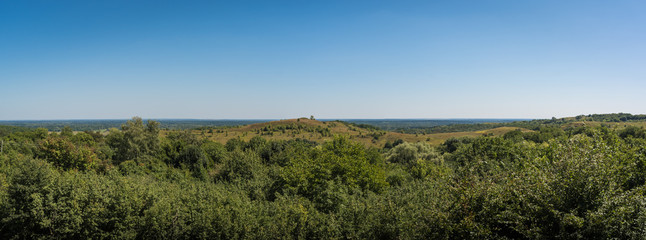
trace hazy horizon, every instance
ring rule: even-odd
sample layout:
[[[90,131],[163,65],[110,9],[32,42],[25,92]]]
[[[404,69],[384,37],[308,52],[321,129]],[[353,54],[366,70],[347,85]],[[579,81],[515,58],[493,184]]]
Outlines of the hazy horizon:
[[[646,113],[646,69],[642,66],[646,59],[646,1],[444,1],[256,1],[234,2],[197,1],[6,1],[0,2],[0,97],[0,120],[83,119],[127,119],[131,117],[186,119],[283,119],[301,116],[331,119],[439,118],[444,119],[541,119],[603,113]]]

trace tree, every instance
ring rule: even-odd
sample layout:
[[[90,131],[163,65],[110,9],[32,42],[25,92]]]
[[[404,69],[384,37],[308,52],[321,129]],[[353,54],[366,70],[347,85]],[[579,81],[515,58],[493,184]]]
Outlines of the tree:
[[[43,158],[57,166],[67,170],[72,169],[85,170],[91,168],[97,160],[96,154],[89,148],[83,145],[74,145],[68,138],[58,137],[50,137],[41,144],[41,155]]]
[[[115,149],[115,154],[114,159],[118,162],[135,159],[144,155],[154,155],[158,154],[160,150],[159,133],[159,122],[148,120],[145,127],[142,120],[140,117],[133,117],[132,119],[123,124],[120,132],[116,129],[112,129],[108,135],[106,141],[108,145]]]
[[[199,140],[189,131],[181,131],[179,132],[172,132],[166,137],[162,147],[163,152],[166,158],[166,162],[174,166],[178,167],[182,165],[191,165],[199,163],[202,164],[207,164],[203,162],[206,157],[203,151],[199,146],[201,145]]]
[[[71,137],[73,135],[73,131],[70,126],[66,126],[62,128],[60,135],[63,137]]]
[[[387,154],[386,158],[388,162],[394,163],[398,163],[406,165],[413,164],[418,160],[430,160],[440,158],[440,154],[435,151],[431,146],[427,144],[422,142],[416,143],[406,143],[400,144],[390,150]]]
[[[38,129],[34,130],[34,137],[37,139],[45,139],[48,135],[48,130],[46,128],[42,128],[42,127],[40,128],[36,128]]]
[[[624,138],[632,137],[635,138],[646,138],[646,131],[642,128],[634,126],[628,126],[623,130],[618,133],[619,137]]]

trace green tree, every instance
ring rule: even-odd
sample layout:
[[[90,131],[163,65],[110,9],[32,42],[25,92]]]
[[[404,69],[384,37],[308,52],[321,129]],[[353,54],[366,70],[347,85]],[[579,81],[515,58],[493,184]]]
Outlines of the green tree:
[[[107,144],[115,150],[114,160],[118,163],[127,160],[132,160],[144,155],[149,155],[154,156],[158,154],[160,150],[159,129],[160,123],[149,119],[144,127],[143,120],[139,117],[133,117],[132,119],[123,124],[120,131],[112,128],[106,139]]]
[[[36,128],[38,129],[34,130],[34,137],[37,139],[45,139],[48,135],[48,130],[45,128]]]
[[[83,145],[76,145],[67,138],[59,137],[50,137],[41,143],[40,151],[43,158],[57,166],[67,170],[68,169],[74,169],[85,170],[90,168],[97,162],[97,156],[91,149]]]
[[[441,157],[429,144],[421,142],[413,143],[407,143],[407,142],[398,145],[390,150],[386,155],[386,160],[392,163],[398,163],[406,165],[414,164],[418,160],[430,160],[437,159]]]
[[[63,137],[72,137],[73,133],[73,132],[72,128],[68,126],[64,126],[61,131],[60,134]]]
[[[646,139],[646,130],[645,130],[642,128],[634,126],[629,126],[619,132],[619,136],[622,138],[626,138],[630,137],[637,138],[641,138]]]

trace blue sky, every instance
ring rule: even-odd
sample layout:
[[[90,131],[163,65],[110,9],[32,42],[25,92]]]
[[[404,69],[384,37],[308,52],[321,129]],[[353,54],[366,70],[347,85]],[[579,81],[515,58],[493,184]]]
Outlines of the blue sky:
[[[646,113],[646,2],[642,1],[266,1],[26,1],[0,1],[0,119],[111,119],[138,116],[146,118],[189,118],[222,119],[240,118],[281,119],[313,115],[319,118],[542,118],[572,116],[580,114],[617,112]]]

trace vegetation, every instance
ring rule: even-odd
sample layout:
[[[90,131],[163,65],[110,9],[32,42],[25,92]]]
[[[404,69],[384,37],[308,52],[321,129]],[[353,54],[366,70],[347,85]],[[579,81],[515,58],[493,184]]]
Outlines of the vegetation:
[[[445,140],[452,137],[475,136],[486,134],[500,135],[518,128],[505,127],[490,129],[479,132],[460,132],[445,134],[409,134],[386,131],[371,125],[340,121],[331,121],[325,122],[304,118],[300,118],[252,124],[247,126],[225,127],[201,128],[190,131],[202,139],[206,139],[224,144],[233,139],[239,139],[247,141],[255,137],[259,136],[269,140],[277,140],[304,139],[322,144],[328,141],[332,141],[335,135],[342,135],[347,137],[353,141],[359,142],[367,146],[376,147],[380,148],[399,140],[410,142],[426,142],[433,145],[439,145]]]
[[[323,123],[309,119],[293,120],[295,125],[268,123],[237,128],[258,134],[248,138],[234,137],[221,144],[202,136],[201,130],[185,131],[161,131],[160,123],[134,118],[118,128],[105,132],[49,132],[45,129],[0,128],[3,147],[0,157],[0,239],[42,238],[93,239],[221,239],[321,239],[356,238],[381,239],[642,239],[646,230],[646,130],[637,126],[601,125],[569,126],[569,120],[541,125],[537,128],[513,130],[498,135],[478,134],[474,137],[453,137],[436,146],[424,141],[393,140],[378,147],[370,147],[351,135],[335,134],[334,127],[355,128],[368,136],[367,128],[335,122]],[[297,138],[275,139],[269,134],[300,130],[309,134],[327,135],[318,124],[325,125],[333,136],[319,142]],[[229,131],[233,129],[214,128],[212,132]],[[309,128],[299,127],[302,122],[310,123]]]
[[[373,126],[383,130],[392,131],[399,131],[409,129],[427,129],[451,125],[461,125],[463,126],[487,123],[502,123],[518,121],[524,121],[529,119],[346,119],[345,122],[361,125],[363,124]]]

